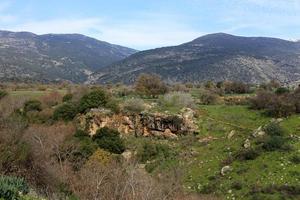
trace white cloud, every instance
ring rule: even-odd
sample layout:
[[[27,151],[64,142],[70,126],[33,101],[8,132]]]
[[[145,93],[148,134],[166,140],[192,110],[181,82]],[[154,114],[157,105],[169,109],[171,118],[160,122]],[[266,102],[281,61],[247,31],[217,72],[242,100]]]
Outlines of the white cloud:
[[[71,19],[56,19],[41,21],[32,21],[11,26],[7,29],[14,31],[30,31],[38,34],[55,33],[80,33],[97,38],[98,39],[112,43],[126,46],[139,49],[145,49],[173,45],[177,45],[181,43],[187,42],[200,36],[204,33],[194,30],[179,22],[175,19],[171,20],[171,16],[150,15],[146,19],[121,21],[115,21],[107,19],[95,18]]]

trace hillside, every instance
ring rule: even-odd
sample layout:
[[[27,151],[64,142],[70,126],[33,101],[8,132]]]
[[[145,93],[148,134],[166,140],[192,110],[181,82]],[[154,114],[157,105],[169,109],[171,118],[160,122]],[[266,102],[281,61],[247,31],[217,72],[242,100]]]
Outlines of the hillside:
[[[160,75],[165,80],[169,82],[193,82],[195,83],[210,80],[218,81],[227,80],[241,81],[251,83],[258,83],[268,81],[272,79],[277,79],[283,82],[293,82],[300,79],[300,43],[273,38],[255,37],[242,37],[221,33],[217,33],[204,36],[187,43],[177,46],[161,48],[139,52],[115,64],[101,69],[90,77],[90,82],[103,83],[117,82],[132,83],[140,73],[155,73]]]
[[[83,35],[75,34],[56,34],[38,35],[27,32],[16,32],[0,31],[0,81],[15,80],[25,81],[26,80],[41,81],[45,82],[49,81],[66,80],[78,83],[85,81],[88,75],[103,67],[125,58],[126,57],[136,52],[135,50],[101,41]]]

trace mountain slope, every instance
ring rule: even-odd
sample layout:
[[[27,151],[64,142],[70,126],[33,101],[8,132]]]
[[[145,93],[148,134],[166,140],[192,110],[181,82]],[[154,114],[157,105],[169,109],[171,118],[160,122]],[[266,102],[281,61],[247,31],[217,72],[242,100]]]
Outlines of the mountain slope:
[[[90,82],[104,83],[117,82],[132,83],[140,73],[155,73],[160,75],[166,80],[170,82],[200,82],[208,80],[220,81],[225,80],[232,80],[253,83],[268,81],[272,79],[277,79],[283,82],[288,82],[300,80],[300,43],[271,38],[257,37],[240,37],[222,33],[203,36],[187,43],[178,46],[168,47],[139,52],[115,64],[101,69],[90,77]]]
[[[111,44],[78,34],[56,34],[38,35],[26,32],[16,32],[0,31],[0,80],[20,80],[22,81],[27,79],[41,81],[66,80],[74,82],[81,82],[85,81],[88,75],[103,67],[125,58],[136,52],[135,50],[120,46]]]

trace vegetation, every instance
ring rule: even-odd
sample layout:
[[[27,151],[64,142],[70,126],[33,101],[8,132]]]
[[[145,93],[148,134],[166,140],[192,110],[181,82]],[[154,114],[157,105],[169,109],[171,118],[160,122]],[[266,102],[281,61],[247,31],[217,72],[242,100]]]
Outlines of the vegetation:
[[[153,75],[143,74],[139,76],[135,84],[135,89],[137,93],[143,96],[154,97],[154,98],[161,94],[163,94],[167,92],[167,87],[163,81],[157,75]]]
[[[0,100],[8,94],[6,91],[0,90]]]
[[[88,109],[101,107],[101,106],[105,107],[109,101],[108,96],[104,90],[98,89],[93,91],[83,96],[80,100],[78,110],[79,108],[79,112],[83,113],[84,112],[88,110]]]
[[[291,88],[283,92],[280,85],[274,82],[259,86],[251,86],[251,93],[241,94],[241,90],[235,89],[225,90],[226,82],[218,83],[208,82],[203,84],[169,85],[169,92],[153,96],[140,93],[125,85],[108,85],[101,88],[94,86],[77,86],[73,85],[40,87],[35,85],[7,86],[4,90],[10,93],[0,101],[0,192],[0,198],[8,199],[11,197],[3,197],[3,193],[14,196],[13,199],[40,199],[32,196],[30,190],[46,199],[118,199],[123,195],[124,199],[188,199],[192,198],[207,199],[289,199],[294,200],[299,199],[300,160],[299,155],[300,141],[299,98],[300,90]],[[190,119],[194,120],[198,134],[180,134],[183,130],[179,131],[175,138],[165,136],[156,138],[155,133],[144,136],[136,131],[144,122],[140,117],[144,114],[150,114],[148,127],[153,126],[153,130],[163,129],[164,123],[172,125],[168,130],[180,128],[187,114],[182,112],[192,108],[194,116]],[[109,126],[107,118],[113,119],[112,123],[118,125],[118,131]],[[109,108],[99,110],[94,117],[95,112],[88,112],[94,108]],[[23,183],[27,188],[23,193],[19,187]],[[3,183],[4,179],[21,181],[17,184],[12,181]],[[156,122],[162,115],[165,123]],[[239,88],[237,84],[233,84],[232,88]],[[293,105],[293,110],[289,111],[290,107],[286,105]],[[83,127],[84,119],[89,122]],[[64,98],[65,93],[72,97]],[[158,117],[152,117],[158,112]]]
[[[100,129],[99,129],[95,135],[93,136],[93,140],[96,142],[99,147],[112,153],[114,153],[119,154],[125,151],[125,146],[123,141],[120,137],[120,133],[118,131],[105,127]]]

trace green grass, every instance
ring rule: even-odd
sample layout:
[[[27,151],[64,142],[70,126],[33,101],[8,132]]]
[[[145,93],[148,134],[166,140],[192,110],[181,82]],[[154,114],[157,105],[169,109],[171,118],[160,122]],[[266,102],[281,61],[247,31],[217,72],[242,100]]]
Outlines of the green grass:
[[[17,91],[13,91],[9,92],[9,95],[17,97],[23,97],[21,96],[33,98],[38,98],[42,96],[51,93],[49,92],[53,92],[53,90],[47,90],[43,91],[37,90],[15,90]],[[66,90],[54,90],[62,94],[66,94]]]
[[[215,106],[200,106],[200,111],[199,123],[200,133],[197,137],[201,139],[209,136],[213,138],[208,144],[201,144],[196,141],[186,147],[181,145],[182,151],[192,151],[196,152],[196,156],[192,156],[189,158],[185,157],[182,163],[184,163],[182,167],[188,169],[185,178],[185,185],[187,189],[192,191],[203,192],[205,188],[212,189],[215,194],[226,199],[251,199],[254,195],[250,193],[253,186],[263,187],[267,187],[273,184],[278,185],[299,185],[300,179],[300,167],[290,162],[291,154],[299,153],[300,149],[300,142],[296,140],[289,141],[293,147],[293,153],[280,151],[270,152],[265,152],[255,160],[243,161],[236,160],[231,163],[232,171],[224,177],[220,175],[220,171],[226,159],[236,152],[243,148],[242,146],[246,138],[250,136],[252,131],[263,125],[268,124],[271,118],[264,116],[261,112],[250,110],[244,106],[228,106],[219,105]],[[282,121],[282,125],[287,131],[287,135],[293,134],[300,135],[300,116],[293,116]],[[295,199],[300,196],[287,198],[287,195],[276,192],[273,194],[258,194],[264,196],[264,199]],[[226,137],[231,130],[235,130],[236,134],[230,139]],[[235,189],[231,187],[235,184],[240,184],[241,188]]]

